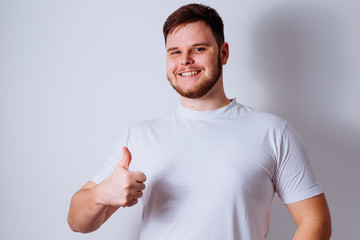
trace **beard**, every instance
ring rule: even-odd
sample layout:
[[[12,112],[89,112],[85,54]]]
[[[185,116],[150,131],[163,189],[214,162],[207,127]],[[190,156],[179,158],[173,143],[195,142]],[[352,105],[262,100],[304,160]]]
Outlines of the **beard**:
[[[210,77],[204,77],[198,81],[201,81],[199,86],[190,90],[185,90],[180,87],[182,86],[177,85],[171,81],[171,79],[169,75],[167,75],[167,77],[172,87],[183,97],[194,99],[200,98],[207,94],[213,87],[217,82],[222,74],[222,66],[221,62],[220,53],[218,56],[218,60],[216,65],[216,69],[212,70]]]

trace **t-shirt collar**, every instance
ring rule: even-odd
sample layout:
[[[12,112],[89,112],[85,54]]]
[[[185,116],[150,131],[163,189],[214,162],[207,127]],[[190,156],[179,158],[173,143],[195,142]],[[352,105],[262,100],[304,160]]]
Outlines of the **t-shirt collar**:
[[[223,116],[233,111],[235,107],[235,106],[239,104],[236,102],[236,98],[233,98],[231,102],[227,105],[223,107],[214,110],[206,111],[199,111],[193,110],[186,108],[180,104],[179,105],[176,110],[177,113],[183,116],[191,118],[204,119],[214,118]]]

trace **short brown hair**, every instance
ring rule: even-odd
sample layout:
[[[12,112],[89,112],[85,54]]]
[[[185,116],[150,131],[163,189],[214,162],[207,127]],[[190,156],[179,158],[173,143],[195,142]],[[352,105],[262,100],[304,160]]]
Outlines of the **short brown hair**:
[[[211,29],[212,33],[216,40],[219,47],[224,43],[224,27],[223,22],[217,11],[211,7],[200,4],[189,4],[181,7],[172,13],[167,19],[164,24],[163,29],[164,39],[165,37],[165,44],[167,39],[168,34],[173,32],[178,26],[203,20]]]

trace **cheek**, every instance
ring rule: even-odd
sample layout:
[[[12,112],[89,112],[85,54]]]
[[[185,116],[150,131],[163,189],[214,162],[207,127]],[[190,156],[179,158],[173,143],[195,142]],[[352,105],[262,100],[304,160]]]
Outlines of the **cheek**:
[[[168,75],[169,73],[173,73],[177,68],[177,66],[176,61],[167,59],[166,62],[166,67]]]
[[[216,56],[212,58],[211,61],[210,60],[207,64],[213,68],[216,69],[219,63],[221,64],[221,59],[220,61],[219,56]]]
[[[211,67],[216,62],[212,56],[200,56],[196,58],[196,63],[198,66]]]

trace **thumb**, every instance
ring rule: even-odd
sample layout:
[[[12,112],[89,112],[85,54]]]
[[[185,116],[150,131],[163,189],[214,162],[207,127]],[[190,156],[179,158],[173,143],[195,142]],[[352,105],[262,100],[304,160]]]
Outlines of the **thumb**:
[[[122,149],[123,157],[121,161],[120,160],[122,167],[123,167],[127,169],[128,170],[132,157],[130,152],[127,147],[123,147]]]

